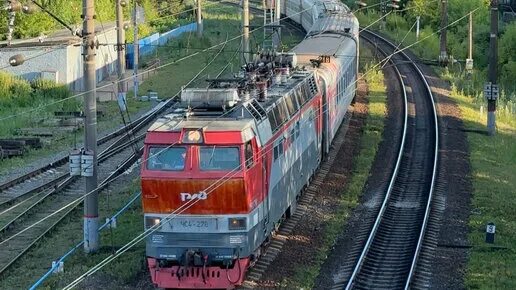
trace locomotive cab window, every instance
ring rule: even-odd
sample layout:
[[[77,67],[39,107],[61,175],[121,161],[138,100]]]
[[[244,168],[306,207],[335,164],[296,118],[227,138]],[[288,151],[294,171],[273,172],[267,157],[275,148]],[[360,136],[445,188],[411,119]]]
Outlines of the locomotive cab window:
[[[251,143],[252,142],[247,142],[245,146],[245,160],[246,168],[248,169],[252,167],[254,163],[253,156],[253,149]]]
[[[240,169],[240,156],[238,147],[232,147],[210,146],[201,146],[200,149],[200,170],[207,171],[231,171]]]
[[[159,147],[150,147],[148,156],[147,165],[146,165],[148,170],[155,170],[176,171],[180,171],[184,169],[186,157],[186,147]]]

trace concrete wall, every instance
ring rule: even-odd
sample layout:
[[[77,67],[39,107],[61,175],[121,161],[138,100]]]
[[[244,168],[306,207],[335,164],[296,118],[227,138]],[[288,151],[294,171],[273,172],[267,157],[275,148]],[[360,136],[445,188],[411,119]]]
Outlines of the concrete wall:
[[[97,39],[100,44],[104,44],[108,43],[112,45],[100,45],[96,52],[97,83],[107,78],[108,76],[116,73],[117,53],[113,44],[117,42],[116,34],[116,30],[113,29],[97,35]],[[67,84],[70,84],[70,88],[74,91],[82,91],[83,89],[82,79],[84,74],[83,69],[82,46],[74,46],[72,45],[67,47],[67,59],[68,61],[66,65],[67,76]]]
[[[40,71],[58,71],[58,83],[68,84],[68,78],[66,70],[67,62],[67,46],[40,46],[37,47],[2,48],[0,51],[0,64],[4,66],[8,65],[10,57],[17,54],[21,54],[28,60],[22,65],[14,67],[9,66],[4,68],[4,70],[12,74],[17,75],[28,80],[32,80],[40,77]]]

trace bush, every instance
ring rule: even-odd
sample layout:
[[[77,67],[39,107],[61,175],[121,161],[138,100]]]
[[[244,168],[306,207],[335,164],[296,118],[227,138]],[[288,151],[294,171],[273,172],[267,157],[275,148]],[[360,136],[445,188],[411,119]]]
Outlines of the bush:
[[[439,54],[439,36],[433,33],[432,28],[427,26],[420,31],[420,38],[421,42],[420,42],[413,48],[418,54],[421,58],[426,59],[435,59]]]
[[[67,98],[72,95],[67,86],[55,83],[48,80],[39,79],[35,80],[31,83],[25,80],[4,72],[0,72],[0,105],[6,107],[18,106],[23,107],[32,105],[35,100],[58,100]]]
[[[2,106],[10,107],[14,104],[21,106],[25,106],[31,103],[31,94],[32,90],[30,84],[24,80],[3,72],[0,72],[0,101]]]
[[[34,89],[33,93],[35,97],[39,97],[45,99],[63,99],[69,97],[71,94],[68,88],[64,85],[57,84],[49,80],[39,79],[32,82],[32,88]]]

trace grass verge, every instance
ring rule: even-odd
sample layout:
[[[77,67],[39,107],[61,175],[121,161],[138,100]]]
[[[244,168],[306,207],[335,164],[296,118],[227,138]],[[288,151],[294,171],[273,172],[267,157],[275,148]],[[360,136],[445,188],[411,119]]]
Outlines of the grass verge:
[[[471,289],[516,289],[516,222],[515,218],[516,208],[516,180],[514,176],[516,169],[516,126],[498,120],[498,133],[493,137],[473,132],[485,130],[486,118],[480,114],[476,106],[469,98],[453,89],[452,97],[457,103],[461,110],[466,129],[472,130],[467,135],[470,151],[471,173],[473,185],[472,211],[469,222],[470,230],[468,239],[472,247],[470,253],[465,282],[465,286]],[[486,226],[488,222],[494,222],[496,226],[496,236],[495,247],[502,247],[498,249],[489,246],[484,242]]]
[[[39,149],[31,149],[22,156],[0,160],[0,175],[8,172],[15,168],[25,167],[44,156],[51,156],[57,153],[69,150],[84,141],[84,132],[82,128],[73,133],[62,133],[48,138],[42,137],[43,148]],[[52,131],[52,127],[46,127],[44,123],[51,122],[54,118],[53,111],[66,110],[66,106],[59,104],[31,114],[25,114],[5,121],[0,123],[0,137],[12,137],[15,128],[36,127],[47,128]],[[97,109],[105,114],[98,117],[98,125],[97,129],[100,134],[108,131],[123,125],[118,106],[116,102],[103,102],[97,104]],[[150,108],[150,102],[140,102],[128,97],[128,112],[133,117],[145,110]],[[0,109],[0,118],[14,113],[23,112],[28,108],[16,108],[8,112]],[[83,106],[75,105],[79,110]],[[45,103],[51,101],[45,99]],[[33,114],[38,115],[35,118]]]
[[[360,154],[355,157],[353,161],[353,167],[351,180],[341,195],[339,209],[329,217],[324,228],[323,238],[324,242],[319,248],[315,257],[311,265],[304,265],[296,269],[296,274],[292,277],[287,278],[282,282],[282,286],[308,289],[312,289],[316,279],[319,274],[321,267],[331,250],[342,230],[342,226],[358,204],[361,195],[365,185],[380,143],[382,139],[386,109],[386,90],[382,71],[378,70],[374,70],[365,75],[369,91],[368,98],[368,113],[360,141]],[[367,65],[365,71],[369,68]]]

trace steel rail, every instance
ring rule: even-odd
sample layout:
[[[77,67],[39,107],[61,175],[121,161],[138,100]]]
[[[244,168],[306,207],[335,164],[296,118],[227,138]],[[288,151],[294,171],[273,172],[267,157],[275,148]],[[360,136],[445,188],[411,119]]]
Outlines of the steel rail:
[[[415,62],[407,55],[405,51],[401,51],[402,55],[406,58],[412,62],[412,66],[416,69],[420,77],[423,81],[425,85],[425,88],[431,100],[435,125],[435,135],[434,158],[432,177],[429,193],[428,201],[426,205],[423,223],[418,240],[417,244],[416,249],[405,288],[406,290],[409,289],[411,282],[412,282],[420,252],[422,247],[430,213],[432,204],[435,185],[437,175],[437,171],[439,143],[439,129],[438,116],[436,108],[436,104],[435,99],[429,84],[419,65]],[[387,39],[378,34],[371,31],[367,31],[370,33],[381,39],[385,42],[389,42]]]
[[[375,235],[378,229],[384,212],[385,212],[387,203],[390,197],[396,178],[398,174],[404,149],[406,137],[408,117],[408,105],[406,87],[402,76],[399,70],[394,63],[394,62],[391,58],[387,61],[394,65],[392,67],[396,73],[398,79],[402,88],[404,108],[404,112],[403,131],[401,143],[400,143],[398,155],[392,177],[389,183],[388,189],[377,217],[367,241],[346,287],[346,289],[350,289],[357,275],[360,270],[364,260],[370,248]],[[373,44],[375,43],[370,39],[362,35],[360,37]]]
[[[36,243],[47,234],[56,226],[61,222],[82,203],[79,201],[61,214],[61,216],[48,227],[21,251],[12,259],[6,264],[2,265],[2,268],[0,268],[0,275],[6,270],[13,264],[22,256]],[[107,178],[102,181],[101,186],[99,186],[99,191],[106,187],[109,183],[108,181],[114,178],[119,175],[123,174],[125,170],[129,167],[139,158],[139,154],[141,154],[141,149],[134,153],[128,158],[111,174]],[[70,177],[69,179],[62,183],[62,188],[69,184],[72,181]]]
[[[72,182],[79,178],[76,176],[71,176],[68,174],[66,178],[62,182],[57,185],[51,190],[47,192],[40,192],[45,194],[38,200],[2,226],[0,229],[0,233],[7,231],[14,223],[22,217],[28,214],[32,209],[40,204],[44,201],[50,196],[56,193],[61,190],[62,190]],[[99,154],[99,163],[107,160],[111,157],[115,155],[124,149],[132,145],[137,143],[141,138],[139,138],[134,141],[125,143],[122,148],[117,148],[117,150],[105,150]],[[60,176],[57,180],[61,180]],[[36,196],[40,194],[34,195]]]
[[[127,132],[132,133],[139,130],[154,119],[156,115],[161,113],[168,108],[173,105],[177,96],[173,96],[175,97],[168,99],[164,102],[153,108],[126,126],[123,126],[108,134],[100,138],[97,144],[102,145],[112,140],[121,135],[124,135],[112,144],[107,147],[109,148],[116,147],[125,142],[131,136],[128,136]],[[0,193],[10,188],[22,183],[51,169],[62,166],[68,163],[68,156],[66,156],[44,165],[29,172],[4,182],[0,186]],[[52,179],[37,187],[14,197],[6,201],[1,201],[0,206],[11,203],[35,191],[43,189],[57,184],[60,180]]]
[[[429,85],[424,75],[416,63],[402,50],[398,51],[405,59],[409,60],[409,64],[413,66],[422,82],[430,99],[432,107],[433,119],[435,128],[433,160],[432,177],[423,219],[419,232],[418,239],[411,263],[409,272],[405,281],[405,289],[409,288],[413,278],[417,264],[418,259],[422,246],[432,203],[434,187],[437,171],[439,136],[437,114],[434,98]],[[352,274],[345,288],[350,289],[353,285],[365,261],[365,258],[369,251],[376,235],[386,209],[388,200],[390,198],[394,183],[398,175],[401,158],[404,152],[403,150],[404,146],[402,145],[398,157],[395,169],[386,195],[380,211],[364,248],[359,258]],[[405,85],[402,85],[404,93],[405,105],[405,121],[402,144],[405,143],[407,124],[407,99]],[[381,40],[396,50],[396,46],[385,38],[373,32],[366,30],[366,32]],[[389,62],[393,63],[393,67],[398,75],[401,76],[399,70],[390,58]],[[362,38],[374,44],[372,40],[361,35]],[[387,55],[384,51],[383,53]]]

